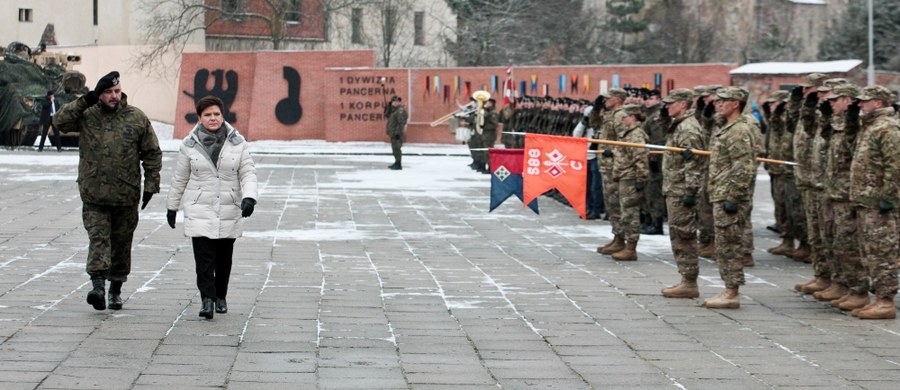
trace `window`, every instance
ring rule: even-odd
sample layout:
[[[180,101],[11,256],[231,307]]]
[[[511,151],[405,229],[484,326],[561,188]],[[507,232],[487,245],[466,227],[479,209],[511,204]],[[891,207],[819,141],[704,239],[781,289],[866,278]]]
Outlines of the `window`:
[[[351,11],[351,43],[356,44],[363,44],[362,33],[362,8],[353,8]]]
[[[236,13],[240,11],[240,0],[221,0],[221,8],[224,13]]]
[[[302,0],[287,0],[287,9],[285,15],[285,20],[287,23],[298,24],[301,22],[302,12]]]
[[[92,13],[93,19],[93,25],[96,26],[98,25],[98,0],[93,0],[93,15]]]
[[[22,22],[32,22],[32,9],[28,9],[20,8],[19,11],[19,21]]]
[[[414,45],[420,46],[425,45],[424,28],[424,12],[414,12]]]
[[[393,7],[386,7],[383,12],[384,17],[383,36],[385,45],[389,45],[394,43],[394,39],[396,20],[396,9]]]

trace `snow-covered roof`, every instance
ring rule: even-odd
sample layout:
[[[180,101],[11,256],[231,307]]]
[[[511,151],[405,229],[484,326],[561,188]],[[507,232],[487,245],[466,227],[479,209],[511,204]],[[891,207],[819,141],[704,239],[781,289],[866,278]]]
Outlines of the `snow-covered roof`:
[[[740,74],[806,74],[815,72],[824,73],[841,73],[848,72],[864,63],[860,60],[837,60],[835,61],[807,62],[764,62],[747,64],[732,70],[729,73],[733,75]]]
[[[815,5],[826,5],[828,1],[824,0],[788,0],[792,3],[800,4]]]

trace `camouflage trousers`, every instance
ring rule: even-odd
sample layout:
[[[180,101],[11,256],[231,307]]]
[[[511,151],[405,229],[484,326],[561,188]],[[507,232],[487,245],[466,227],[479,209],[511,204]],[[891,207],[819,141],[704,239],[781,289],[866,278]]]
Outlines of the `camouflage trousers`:
[[[831,273],[831,279],[844,285],[845,283],[842,278],[840,259],[836,258],[833,251],[834,231],[834,216],[832,202],[830,198],[824,194],[823,190],[812,190],[818,193],[819,204],[817,217],[819,222],[820,242],[820,252],[827,266],[827,268]]]
[[[898,219],[897,210],[884,214],[880,214],[879,210],[862,207],[857,208],[860,225],[859,239],[862,257],[868,271],[868,277],[872,292],[879,298],[894,297],[898,291],[897,262],[900,251],[898,247]]]
[[[774,215],[776,223],[782,238],[793,238],[790,231],[787,217],[785,201],[785,175],[781,174],[773,175],[770,174],[771,188],[771,194],[774,206]]]
[[[709,199],[709,194],[707,184],[704,183],[700,191],[697,204],[697,219],[699,235],[699,243],[706,244],[712,241],[714,237],[714,227],[713,206]]]
[[[396,164],[402,164],[402,153],[401,148],[403,143],[401,137],[391,137],[391,142],[392,154],[394,158]]]
[[[481,144],[480,148],[493,148],[495,145],[497,137],[496,131],[483,131],[483,134],[481,136]],[[478,157],[477,161],[483,165],[487,165],[489,162],[489,151],[485,150],[483,151],[478,151],[477,153]]]
[[[806,227],[806,217],[801,194],[799,190],[796,186],[796,182],[793,174],[784,174],[784,201],[787,225],[787,232],[789,232],[791,238],[797,239],[804,243],[808,243]]]
[[[848,287],[853,294],[860,294],[867,293],[869,288],[867,271],[860,256],[859,240],[858,233],[859,223],[855,207],[851,202],[830,200],[830,215],[824,215],[825,219],[824,229],[826,230],[825,237],[831,237],[831,243],[833,275],[832,279]]]
[[[606,205],[606,212],[614,235],[618,235],[622,234],[620,223],[621,208],[615,206],[620,204],[619,191],[619,183],[612,179],[612,171],[604,169],[601,165],[601,176],[603,195],[604,205]]]
[[[642,191],[640,192],[635,189],[635,180],[629,179],[624,179],[618,181],[618,186],[620,210],[619,222],[620,228],[620,233],[627,242],[637,242],[640,237],[640,206],[643,195]]]
[[[689,207],[683,206],[680,196],[666,196],[666,202],[668,211],[669,233],[673,254],[677,264],[678,271],[685,279],[692,280],[696,280],[699,274],[698,252],[696,220],[697,216],[697,206]]]
[[[810,257],[812,260],[814,276],[824,278],[830,278],[832,273],[829,265],[826,260],[826,252],[823,247],[819,222],[820,193],[816,190],[804,187],[801,191],[806,218],[807,241],[810,247]]]
[[[726,288],[737,288],[745,283],[742,260],[745,246],[743,239],[747,215],[748,215],[749,202],[742,202],[738,204],[739,210],[734,213],[725,213],[722,202],[714,202],[713,207],[713,214],[715,231],[716,257],[720,276]]]
[[[753,239],[752,211],[753,207],[752,196],[755,190],[756,182],[756,175],[754,175],[749,187],[751,196],[751,200],[747,202],[748,206],[745,211],[742,207],[741,211],[745,212],[742,239],[741,238],[742,246],[742,254],[747,255],[751,255],[755,247]]]
[[[89,237],[89,246],[86,270],[91,277],[102,277],[111,281],[126,281],[131,269],[131,252],[133,235],[138,223],[138,209],[137,204],[130,206],[111,206],[83,203],[83,223]]]
[[[665,197],[662,192],[662,172],[651,172],[646,183],[643,196],[640,207],[641,213],[649,216],[655,220],[659,220],[665,218],[666,214],[666,204]]]

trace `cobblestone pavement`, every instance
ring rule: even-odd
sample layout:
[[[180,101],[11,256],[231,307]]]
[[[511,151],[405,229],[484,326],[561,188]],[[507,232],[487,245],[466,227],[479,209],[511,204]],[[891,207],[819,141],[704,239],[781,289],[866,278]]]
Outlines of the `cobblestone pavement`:
[[[94,311],[84,300],[91,285],[83,269],[88,242],[81,221],[81,204],[75,185],[77,154],[0,151],[0,389],[124,389],[224,387],[238,389],[494,389],[545,388],[568,389],[662,388],[712,389],[819,388],[896,389],[900,380],[900,322],[862,321],[791,290],[794,283],[810,278],[810,266],[764,252],[779,241],[767,229],[772,213],[767,176],[759,175],[754,213],[757,266],[748,270],[740,310],[707,310],[698,304],[722,288],[714,263],[701,261],[701,299],[663,299],[658,291],[679,279],[666,236],[642,236],[638,262],[618,263],[593,251],[612,237],[606,221],[581,221],[573,211],[548,198],[540,198],[540,217],[513,198],[488,214],[488,176],[469,171],[462,148],[457,156],[407,156],[404,171],[386,171],[390,157],[346,154],[257,154],[261,198],[255,214],[246,221],[246,235],[237,242],[227,314],[201,320],[190,241],[182,235],[180,216],[176,231],[165,224],[164,198],[175,154],[165,153],[162,191],[143,212],[135,236],[133,271],[123,290],[125,305],[122,311]]]

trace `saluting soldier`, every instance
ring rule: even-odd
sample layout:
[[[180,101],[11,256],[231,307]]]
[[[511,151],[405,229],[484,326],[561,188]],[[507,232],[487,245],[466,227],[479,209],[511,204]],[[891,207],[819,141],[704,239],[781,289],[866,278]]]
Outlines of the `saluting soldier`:
[[[611,255],[625,248],[625,242],[620,224],[620,217],[621,213],[618,184],[613,178],[613,172],[615,156],[612,146],[602,145],[602,152],[598,163],[601,175],[604,203],[606,207],[607,217],[612,227],[614,239],[606,245],[597,248],[597,253]],[[603,101],[606,111],[603,116],[601,128],[597,136],[601,139],[617,141],[617,129],[622,126],[622,121],[625,115],[622,111],[623,102],[627,97],[627,93],[624,89],[612,88],[607,93]]]
[[[644,223],[641,227],[641,234],[658,235],[663,234],[663,222],[666,217],[666,204],[662,189],[663,183],[662,163],[663,155],[657,154],[648,155],[649,175],[641,206],[642,219]],[[643,102],[644,114],[647,119],[643,123],[643,128],[648,137],[650,144],[661,145],[666,142],[666,131],[661,125],[659,119],[661,108],[660,91],[655,89],[647,92],[647,95]]]
[[[698,226],[700,246],[698,250],[699,256],[710,258],[715,258],[715,237],[713,223],[713,214],[712,205],[709,199],[709,192],[707,188],[707,180],[704,180],[703,186],[700,193],[700,197],[698,205]],[[711,145],[711,138],[716,126],[716,112],[714,104],[716,97],[715,92],[722,87],[718,85],[708,85],[704,86],[695,87],[694,91],[697,96],[697,107],[695,115],[704,131],[705,141],[707,145]],[[704,177],[708,177],[705,173]]]
[[[616,147],[614,151],[613,181],[617,182],[617,186],[619,194],[620,224],[620,234],[625,244],[622,250],[612,253],[613,259],[621,261],[632,261],[637,260],[636,247],[640,237],[640,206],[649,173],[648,162],[648,151],[644,148]],[[641,105],[624,105],[621,110],[623,116],[620,125],[617,129],[617,140],[624,142],[643,144],[647,144],[647,136],[640,124],[644,119]]]
[[[395,162],[391,165],[387,167],[392,170],[402,170],[402,153],[401,148],[403,143],[405,142],[406,130],[408,116],[403,106],[401,97],[397,96],[392,96],[390,103],[390,111],[388,118],[386,132],[390,139],[392,152]]]

